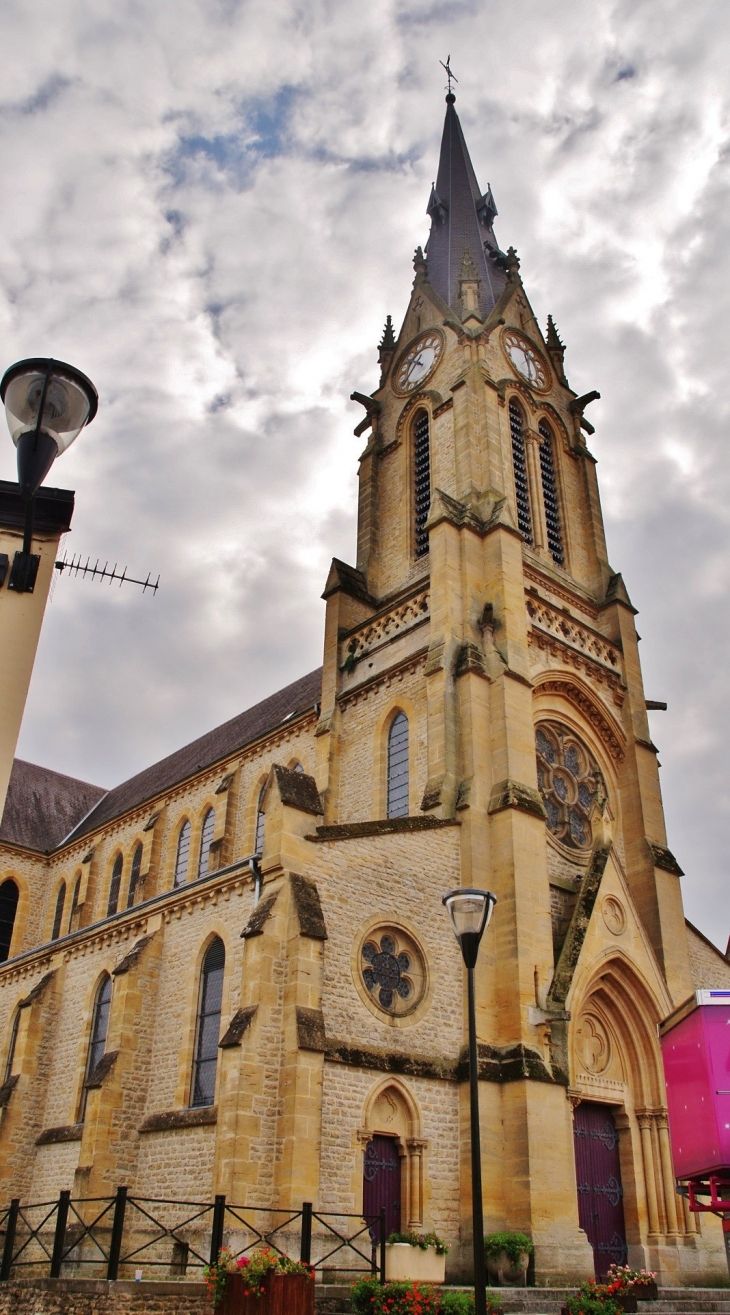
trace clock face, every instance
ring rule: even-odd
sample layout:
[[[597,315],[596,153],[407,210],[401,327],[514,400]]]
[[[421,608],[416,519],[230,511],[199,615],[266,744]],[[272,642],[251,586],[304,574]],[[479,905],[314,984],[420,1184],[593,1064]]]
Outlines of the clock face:
[[[435,331],[422,336],[409,349],[399,363],[395,378],[397,388],[406,392],[412,391],[430,375],[441,357],[443,346],[441,335]]]
[[[550,386],[550,378],[548,369],[542,357],[523,336],[515,331],[509,330],[503,336],[503,347],[510,361],[517,373],[535,388],[545,390]]]

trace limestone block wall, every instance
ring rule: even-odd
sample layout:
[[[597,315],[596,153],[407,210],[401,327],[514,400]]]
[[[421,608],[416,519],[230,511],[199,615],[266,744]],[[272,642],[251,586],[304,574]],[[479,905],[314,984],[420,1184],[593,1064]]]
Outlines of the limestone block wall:
[[[427,756],[426,693],[423,683],[423,661],[411,669],[384,677],[377,685],[365,688],[343,701],[338,766],[339,788],[337,800],[337,820],[340,824],[386,817],[387,737],[391,719],[397,709],[405,712],[409,720],[409,754],[410,758],[409,811],[411,815],[418,815],[428,775]]]

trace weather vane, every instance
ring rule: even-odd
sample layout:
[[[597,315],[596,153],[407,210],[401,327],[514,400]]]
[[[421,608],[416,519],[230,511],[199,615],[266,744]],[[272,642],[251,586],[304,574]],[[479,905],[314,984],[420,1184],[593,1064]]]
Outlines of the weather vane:
[[[439,61],[441,65],[445,70],[447,74],[448,84],[448,94],[452,95],[452,82],[458,82],[458,80],[451,70],[450,63],[450,55],[447,55],[447,61],[444,63],[443,61]]]

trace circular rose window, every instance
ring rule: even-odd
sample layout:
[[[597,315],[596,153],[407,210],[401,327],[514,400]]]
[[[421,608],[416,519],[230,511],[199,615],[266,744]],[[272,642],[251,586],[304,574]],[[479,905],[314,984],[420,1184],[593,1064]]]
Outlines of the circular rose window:
[[[370,932],[362,945],[361,954],[361,978],[368,996],[378,1007],[391,1016],[402,1016],[412,1011],[420,1002],[423,997],[426,983],[426,973],[422,954],[413,939],[401,929],[392,927],[381,927]]]
[[[605,793],[601,773],[594,758],[583,743],[566,728],[555,722],[541,722],[537,728],[536,737],[538,786],[545,807],[548,830],[567,847],[586,851],[592,844],[591,813],[597,789]]]

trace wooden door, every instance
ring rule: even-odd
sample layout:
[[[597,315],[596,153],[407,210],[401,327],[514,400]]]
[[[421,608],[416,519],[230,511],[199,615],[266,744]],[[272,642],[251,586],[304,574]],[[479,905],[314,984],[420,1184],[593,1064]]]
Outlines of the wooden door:
[[[364,1159],[363,1210],[364,1215],[379,1215],[381,1208],[385,1207],[386,1217],[385,1233],[387,1238],[391,1232],[400,1231],[401,1202],[401,1164],[397,1141],[392,1137],[374,1135],[366,1148]],[[379,1224],[370,1230],[374,1241],[379,1239]]]
[[[627,1252],[617,1132],[613,1115],[608,1106],[583,1101],[575,1108],[574,1121],[575,1157],[580,1227],[584,1229],[593,1248],[596,1278],[603,1279],[611,1263],[626,1264]]]

